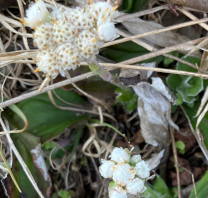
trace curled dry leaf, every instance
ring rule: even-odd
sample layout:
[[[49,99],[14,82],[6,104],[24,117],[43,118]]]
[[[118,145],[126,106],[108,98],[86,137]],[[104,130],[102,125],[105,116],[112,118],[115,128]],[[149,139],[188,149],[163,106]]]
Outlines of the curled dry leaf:
[[[39,169],[43,176],[45,181],[50,181],[47,170],[44,158],[43,158],[41,150],[41,144],[39,144],[35,147],[36,148],[31,150],[31,151],[33,158],[34,163],[37,168]]]
[[[169,125],[173,126],[174,128],[178,130],[178,126],[174,124],[171,118],[171,107],[170,102],[173,102],[174,100],[170,94],[160,78],[151,77],[153,83],[151,86],[149,83],[143,82],[140,83],[135,86],[132,86],[135,92],[138,96],[138,113],[140,117],[141,123],[141,128],[142,134],[146,142],[154,146],[158,146],[163,147],[169,145]]]
[[[150,170],[156,169],[158,165],[159,165],[161,160],[163,157],[165,149],[161,150],[159,153],[153,154],[153,156],[148,160],[146,160],[146,162],[149,166]]]
[[[189,41],[190,40],[186,37],[176,33],[169,31],[167,32],[161,33],[148,36],[144,37],[144,41],[145,40],[149,43],[162,47],[168,47],[179,44],[184,43]],[[121,23],[125,26],[125,27],[131,34],[136,35],[145,33],[156,30],[162,29],[165,27],[161,25],[152,21],[146,21],[142,20],[139,18],[135,18]],[[190,50],[190,46],[186,48],[184,45],[184,51],[180,51],[183,53],[184,53],[188,52],[185,50]],[[195,56],[199,56],[199,52],[196,52]]]
[[[125,86],[136,85],[143,80],[147,80],[153,73],[153,71],[148,71],[140,70],[142,71],[130,69],[122,69],[119,76],[119,79]],[[150,63],[145,63],[139,64],[146,67],[148,67],[154,68],[156,66],[156,62],[152,62]]]

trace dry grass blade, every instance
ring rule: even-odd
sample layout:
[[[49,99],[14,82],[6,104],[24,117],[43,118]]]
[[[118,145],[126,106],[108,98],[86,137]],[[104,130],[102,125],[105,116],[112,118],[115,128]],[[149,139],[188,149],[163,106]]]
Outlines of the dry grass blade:
[[[21,190],[12,172],[7,162],[6,157],[5,159],[2,149],[2,145],[0,148],[0,155],[2,159],[3,160],[6,167],[15,185],[20,193],[21,193]],[[1,116],[0,119],[1,120],[2,120]]]
[[[152,71],[166,73],[176,74],[183,75],[199,77],[203,78],[208,79],[208,74],[202,74],[190,72],[184,71],[175,70],[171,69],[154,68],[151,68],[140,65],[130,65],[120,64],[104,63],[100,63],[101,66],[105,67],[109,67],[113,68],[112,67],[128,69],[143,70],[148,71]]]
[[[195,117],[199,116],[199,115],[204,107],[204,106],[208,100],[208,87],[207,87],[203,97],[201,100],[201,103],[198,110],[196,115],[195,116]]]
[[[28,178],[33,186],[40,197],[40,198],[44,198],[43,194],[42,193],[38,187],[37,184],[34,179],[31,173],[21,156],[15,146],[9,134],[8,135],[9,131],[9,125],[6,121],[7,128],[5,125],[2,119],[0,119],[0,122],[2,127],[5,132],[7,132],[6,135],[9,145],[14,153],[16,157],[21,165]]]
[[[18,115],[19,115],[24,122],[25,124],[24,128],[20,130],[16,130],[0,132],[0,135],[4,135],[10,133],[20,133],[24,131],[25,131],[28,126],[28,121],[24,114],[23,113],[17,106],[12,104],[12,105],[9,106],[10,109]]]
[[[163,6],[159,6],[151,9],[145,10],[132,14],[124,14],[120,16],[118,16],[115,20],[115,22],[123,22],[133,18],[141,17],[142,16],[154,13],[164,9],[168,9],[168,6],[166,5],[161,5]]]

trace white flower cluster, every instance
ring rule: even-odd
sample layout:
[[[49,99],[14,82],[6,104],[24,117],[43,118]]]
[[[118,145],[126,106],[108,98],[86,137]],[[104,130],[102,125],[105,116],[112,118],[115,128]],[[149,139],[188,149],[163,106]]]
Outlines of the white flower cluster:
[[[100,2],[94,3],[90,0],[91,4],[86,6],[83,8],[78,7],[74,9],[64,7],[56,8],[55,5],[50,13],[45,4],[42,0],[36,0],[36,3],[32,4],[26,12],[26,17],[22,21],[25,26],[29,26],[35,30],[34,35],[34,44],[39,48],[39,52],[36,58],[38,69],[35,71],[42,71],[46,77],[54,79],[59,73],[64,76],[66,70],[75,69],[78,67],[81,61],[85,61],[91,63],[99,52],[99,47],[105,43],[103,42],[111,41],[118,37],[114,23],[112,21],[117,15],[117,6],[113,6],[107,2]]]
[[[109,197],[112,198],[127,198],[127,193],[131,194],[136,195],[145,191],[147,189],[144,185],[145,181],[147,181],[150,175],[150,171],[148,166],[146,162],[142,160],[140,155],[135,155],[132,157],[130,157],[130,153],[129,149],[117,148],[118,147],[114,148],[110,156],[111,160],[101,160],[102,164],[99,168],[100,174],[105,178],[112,178],[114,182],[113,183],[111,182],[109,186]]]

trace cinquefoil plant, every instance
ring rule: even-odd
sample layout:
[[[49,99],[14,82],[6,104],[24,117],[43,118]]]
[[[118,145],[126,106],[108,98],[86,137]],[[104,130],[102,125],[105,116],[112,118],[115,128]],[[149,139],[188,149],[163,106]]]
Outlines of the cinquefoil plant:
[[[204,87],[203,85],[204,83],[202,78],[190,76],[180,75],[174,74],[170,74],[167,78],[167,83],[170,88],[175,92],[175,94],[177,97],[176,105],[179,105],[183,103],[184,102],[189,106],[193,106],[195,101],[198,99],[198,94],[202,91]],[[198,70],[191,67],[187,65],[180,62],[178,62],[175,69],[190,72],[197,72]],[[184,57],[181,59],[189,62],[195,65],[200,65],[200,59],[194,56],[187,56],[189,57]]]

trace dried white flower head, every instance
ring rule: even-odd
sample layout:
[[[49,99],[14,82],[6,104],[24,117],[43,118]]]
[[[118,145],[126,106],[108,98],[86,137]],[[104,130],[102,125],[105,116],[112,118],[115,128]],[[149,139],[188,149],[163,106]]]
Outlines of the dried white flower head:
[[[138,178],[136,178],[134,179],[129,181],[126,186],[126,191],[131,194],[136,195],[137,195],[142,192],[142,191],[144,187],[144,181]]]
[[[109,186],[108,190],[109,192],[109,198],[127,198],[127,194],[126,190],[124,190],[121,186],[117,186],[113,187]]]
[[[42,71],[48,80],[56,78],[59,73],[64,76],[66,70],[75,69],[84,61],[91,64],[99,52],[99,48],[104,42],[111,41],[117,38],[116,29],[113,20],[117,14],[117,6],[113,6],[106,2],[100,2],[94,3],[90,0],[91,4],[87,5],[83,8],[77,7],[74,9],[64,7],[57,8],[53,5],[50,13],[43,0],[36,0],[36,2],[30,6],[26,12],[27,17],[22,20],[23,24],[32,28],[36,31],[33,33],[34,45],[40,49],[36,59],[38,68],[36,71]],[[53,50],[53,55],[51,55],[51,50]]]
[[[130,162],[131,165],[134,166],[141,161],[142,161],[141,156],[139,155],[135,155],[131,157]]]
[[[114,180],[116,184],[118,184],[122,186],[124,186],[131,180],[135,177],[135,173],[136,173],[133,167],[132,168],[129,164],[119,163],[119,164],[113,167],[114,171],[113,176],[113,180]]]
[[[126,149],[115,147],[112,152],[110,156],[111,160],[112,160],[118,163],[121,162],[128,162],[130,159],[130,155],[128,149]]]
[[[146,189],[146,188],[143,183],[149,179],[150,171],[148,166],[146,162],[142,160],[140,155],[136,155],[130,158],[130,153],[133,149],[130,150],[116,147],[117,148],[114,148],[110,156],[111,160],[101,160],[102,164],[99,169],[100,172],[103,177],[108,178],[112,178],[113,180],[109,185],[109,194],[110,198],[127,197],[127,193],[134,195],[138,195],[139,193],[143,193]]]
[[[102,164],[99,168],[100,173],[102,177],[107,178],[111,178],[113,175],[114,169],[112,168],[115,164],[114,162],[105,160],[103,159],[101,159]]]
[[[37,27],[46,22],[50,21],[50,16],[49,12],[46,7],[45,3],[41,0],[36,0],[36,3],[34,3],[30,6],[26,12],[26,17],[23,21],[26,26],[28,26],[32,28]]]
[[[147,163],[146,162],[142,160],[141,162],[137,163],[135,167],[136,173],[140,178],[144,179],[149,177],[150,173],[149,167]]]

